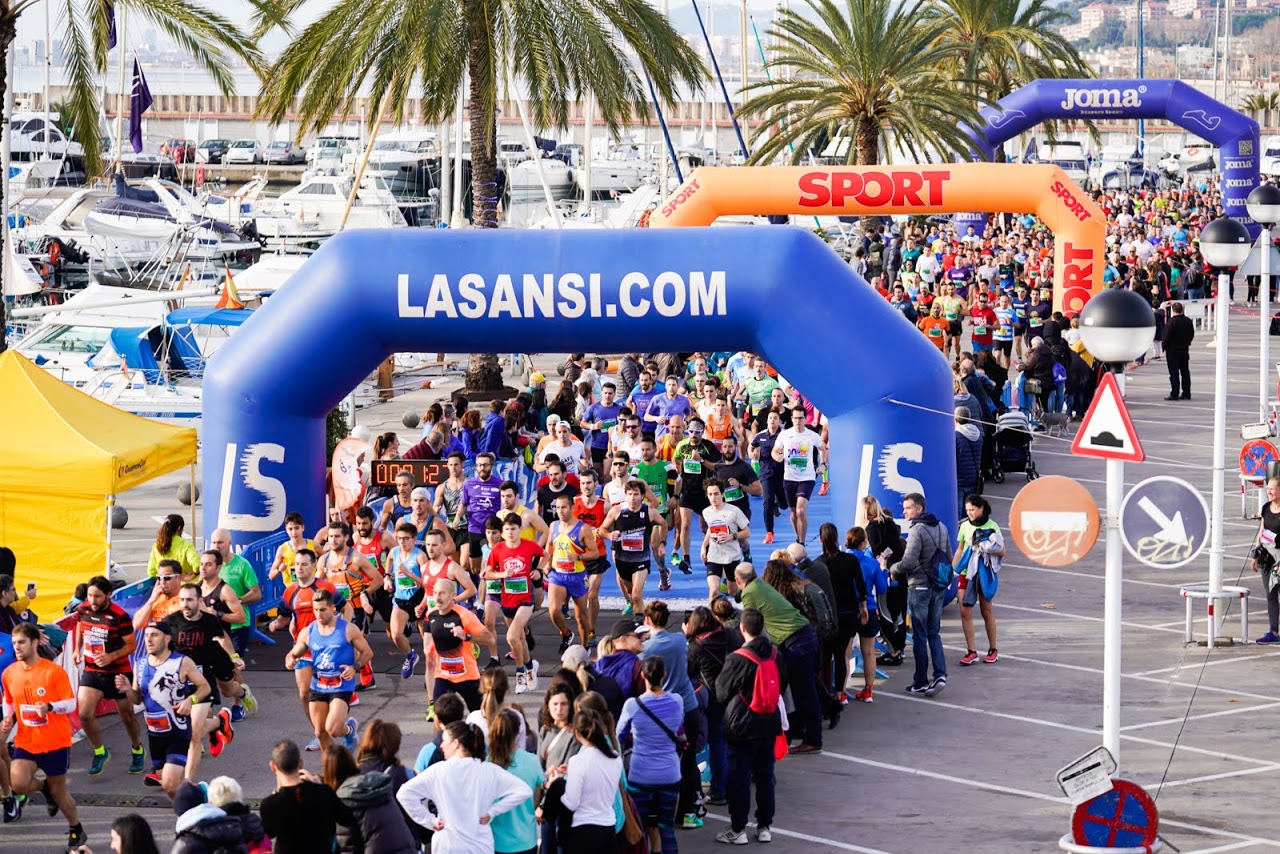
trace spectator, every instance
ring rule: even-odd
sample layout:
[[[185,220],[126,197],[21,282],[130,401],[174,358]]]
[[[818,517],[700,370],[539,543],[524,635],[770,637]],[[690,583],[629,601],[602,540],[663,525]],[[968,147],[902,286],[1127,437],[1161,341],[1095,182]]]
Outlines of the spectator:
[[[111,824],[111,851],[115,854],[159,854],[159,849],[152,830],[146,819],[134,812],[116,818]]]
[[[175,841],[170,854],[247,854],[239,819],[229,815],[223,810],[207,802],[203,790],[193,782],[184,781],[175,792],[173,799],[173,810],[178,817],[175,829]]]
[[[724,705],[714,696],[714,686],[729,654],[741,646],[743,641],[738,629],[727,629],[718,622],[711,609],[706,606],[699,606],[692,611],[684,627],[688,643],[688,661],[690,676],[700,682],[708,692],[706,713],[710,771],[709,804],[720,805],[727,803],[726,787],[728,762],[727,749],[723,728]]]
[[[238,781],[229,776],[219,776],[210,781],[208,785],[208,797],[209,803],[222,809],[227,815],[235,818],[240,822],[242,835],[249,854],[258,854],[271,851],[270,839],[266,835],[261,818],[244,803],[242,789]]]
[[[872,703],[876,667],[869,666],[875,655],[875,638],[882,631],[879,616],[879,603],[884,599],[888,589],[888,575],[876,560],[867,546],[867,536],[863,527],[853,527],[846,533],[846,548],[853,563],[840,562],[841,571],[860,572],[867,592],[866,612],[854,628],[859,641],[859,649],[863,660],[864,686],[853,697],[860,702]],[[847,663],[849,659],[849,650],[845,647],[837,663]],[[842,639],[846,633],[845,617],[843,612],[840,616]],[[832,526],[832,538],[836,529]],[[837,562],[833,561],[833,572]]]
[[[0,633],[11,634],[15,626],[22,622],[28,622],[26,615],[32,600],[36,595],[35,584],[29,584],[25,595],[20,595],[16,589],[15,580],[12,575],[0,574]]]
[[[276,792],[263,799],[259,810],[265,830],[273,840],[275,854],[314,854],[332,850],[335,844],[337,824],[350,825],[354,820],[350,810],[329,787],[303,768],[301,753],[296,742],[283,740],[275,744],[269,764],[276,778]]]
[[[692,749],[685,751],[681,758],[682,784],[679,808],[683,827],[689,829],[703,826],[703,821],[697,810],[701,787],[700,774],[696,759],[697,747],[705,735],[704,717],[689,679],[687,641],[683,633],[668,631],[670,612],[666,603],[660,600],[647,603],[645,610],[645,624],[650,634],[644,644],[641,658],[660,657],[664,663],[664,690],[679,696],[684,704],[683,728]]]
[[[979,604],[989,644],[988,652],[983,658],[984,663],[995,663],[999,658],[996,637],[996,622],[991,602],[995,595],[999,570],[1005,553],[1003,537],[998,525],[991,518],[991,506],[981,495],[968,495],[962,505],[965,516],[959,527],[957,548],[953,559],[960,577],[961,611],[962,628],[967,644],[967,654],[959,660],[961,665],[970,666],[980,658],[976,649],[972,611],[975,604]]]
[[[933,514],[926,512],[924,495],[909,492],[903,499],[903,515],[911,524],[904,553],[900,560],[888,567],[888,558],[881,556],[881,564],[890,569],[891,575],[908,585],[908,606],[913,631],[914,679],[906,692],[917,695],[933,696],[946,688],[947,681],[946,665],[940,632],[942,607],[946,590],[935,590],[930,577],[935,555],[939,550],[950,556],[950,538],[946,527]],[[934,679],[928,680],[929,660],[932,660]]]
[[[535,822],[535,805],[540,801],[546,777],[536,757],[523,749],[525,722],[522,714],[513,708],[501,708],[489,720],[488,761],[512,773],[533,790],[531,797],[509,811],[495,817],[491,823],[496,854],[519,854],[535,851],[538,842],[537,826]]]
[[[183,517],[177,514],[169,514],[159,526],[148,560],[148,577],[155,577],[158,572],[159,561],[165,559],[176,560],[182,566],[183,582],[194,579],[199,567],[199,556],[193,544],[182,536],[185,524]]]
[[[565,782],[560,804],[573,812],[572,822],[565,835],[564,848],[566,854],[610,854],[617,851],[616,815],[614,809],[623,768],[621,759],[615,746],[611,744],[607,726],[598,713],[584,709],[573,716],[572,731],[580,748],[565,765],[548,769],[548,780],[552,782],[563,776]]]
[[[466,718],[468,711],[465,701],[456,693],[450,692],[437,697],[433,704],[435,733],[434,738],[421,749],[415,761],[414,772],[419,774],[431,765],[444,759],[440,746],[445,728],[452,723],[462,721]]]
[[[717,841],[730,844],[744,844],[752,784],[756,789],[757,841],[764,843],[772,841],[771,827],[775,812],[774,745],[782,730],[782,715],[777,698],[788,685],[786,658],[777,654],[775,647],[765,635],[765,619],[760,611],[748,607],[741,615],[740,627],[745,643],[739,651],[726,657],[725,665],[715,684],[715,696],[727,709],[725,735],[729,749],[728,797],[731,827],[716,835]],[[755,696],[757,669],[766,660],[777,668],[778,680],[772,710],[756,713],[751,707],[767,706],[767,698]],[[727,713],[736,704],[736,714]]]
[[[683,703],[679,695],[666,693],[663,688],[666,677],[664,659],[655,656],[644,659],[642,669],[646,690],[640,697],[627,699],[618,723],[618,737],[623,744],[630,738],[633,747],[626,785],[649,832],[651,849],[675,853],[678,849],[675,831],[675,823],[681,790],[681,753],[678,733],[684,717]],[[690,752],[691,745],[686,742],[684,752]]]
[[[1185,316],[1185,310],[1181,302],[1173,302],[1170,307],[1172,315],[1165,327],[1162,341],[1170,380],[1171,391],[1165,400],[1187,400],[1191,399],[1190,388],[1189,349],[1195,335],[1194,323]]]
[[[619,696],[615,700],[605,697],[609,704],[609,709],[616,719],[621,714],[623,703],[627,698],[637,696],[644,690],[640,671],[641,665],[639,655],[643,648],[633,621],[628,618],[621,618],[614,623],[608,636],[600,642],[601,654],[595,665],[596,674],[609,677],[618,686]]]
[[[337,827],[338,854],[416,854],[419,846],[396,801],[394,792],[396,787],[390,775],[380,772],[361,773],[355,759],[344,745],[332,744],[324,750],[322,776],[325,784],[334,791],[340,800],[351,812],[355,820],[350,824]]]
[[[968,412],[965,408],[958,406],[954,408],[957,497],[957,508],[962,513],[965,496],[979,491],[982,480],[982,432],[980,427],[972,422]]]

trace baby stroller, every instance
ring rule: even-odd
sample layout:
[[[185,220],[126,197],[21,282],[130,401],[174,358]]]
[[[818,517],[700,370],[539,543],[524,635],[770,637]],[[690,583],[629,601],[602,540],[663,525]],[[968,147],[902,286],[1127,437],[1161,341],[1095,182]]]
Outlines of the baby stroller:
[[[995,451],[992,458],[992,479],[997,483],[1005,482],[1005,472],[1025,472],[1028,481],[1038,478],[1039,474],[1031,457],[1031,445],[1034,440],[1030,421],[1026,413],[1020,409],[1012,409],[997,417],[995,435]]]

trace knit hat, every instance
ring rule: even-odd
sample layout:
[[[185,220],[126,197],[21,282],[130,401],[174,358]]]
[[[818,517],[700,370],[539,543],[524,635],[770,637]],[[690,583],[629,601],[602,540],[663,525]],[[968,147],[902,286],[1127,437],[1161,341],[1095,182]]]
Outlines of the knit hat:
[[[173,808],[176,815],[181,816],[189,810],[206,802],[206,798],[204,790],[196,784],[189,781],[184,781],[173,796]]]

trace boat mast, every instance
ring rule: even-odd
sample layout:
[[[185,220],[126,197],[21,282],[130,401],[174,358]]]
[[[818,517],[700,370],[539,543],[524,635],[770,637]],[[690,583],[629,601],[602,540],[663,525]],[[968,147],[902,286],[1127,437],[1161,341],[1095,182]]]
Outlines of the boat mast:
[[[117,167],[122,170],[122,160],[123,152],[122,148],[125,101],[125,60],[126,51],[124,42],[127,38],[127,5],[121,4],[118,10],[120,16],[118,31],[118,91],[115,147]]]

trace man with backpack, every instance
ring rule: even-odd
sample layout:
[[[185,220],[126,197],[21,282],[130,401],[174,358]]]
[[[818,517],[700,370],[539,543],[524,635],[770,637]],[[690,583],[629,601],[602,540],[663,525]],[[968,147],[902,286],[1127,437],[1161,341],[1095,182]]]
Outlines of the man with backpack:
[[[739,627],[746,644],[727,657],[714,688],[717,699],[725,708],[724,729],[729,755],[727,794],[731,826],[715,836],[718,842],[739,845],[749,844],[746,830],[752,783],[756,788],[756,807],[757,841],[764,843],[772,841],[771,826],[775,811],[775,745],[782,732],[781,694],[787,684],[785,661],[764,633],[764,618],[760,611],[749,607],[742,612]]]
[[[889,568],[885,556],[880,559],[894,578],[907,581],[908,589],[908,608],[912,629],[915,666],[913,683],[905,690],[914,695],[933,696],[945,689],[947,682],[946,666],[942,641],[940,636],[941,618],[945,594],[954,576],[951,560],[951,540],[947,528],[933,514],[926,512],[925,497],[918,493],[909,493],[903,497],[903,516],[910,525],[903,557]],[[928,680],[930,658],[932,659],[934,679]]]

